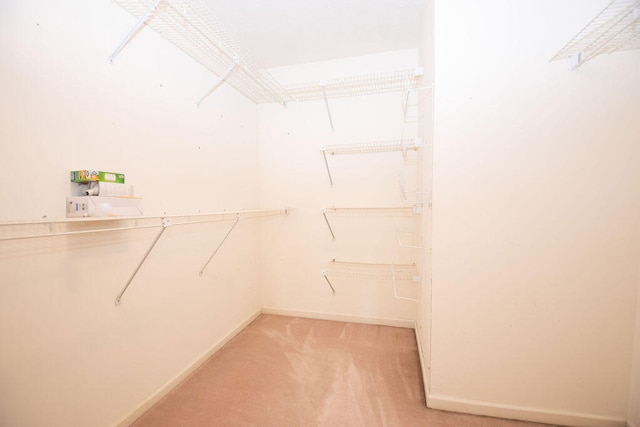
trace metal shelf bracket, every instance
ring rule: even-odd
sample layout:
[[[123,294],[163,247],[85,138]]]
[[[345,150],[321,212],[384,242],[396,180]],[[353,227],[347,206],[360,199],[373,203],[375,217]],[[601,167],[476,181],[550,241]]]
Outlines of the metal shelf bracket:
[[[154,239],[151,245],[148,249],[131,276],[123,288],[117,296],[115,300],[115,305],[117,306],[121,304],[122,297],[144,263],[164,232],[168,227],[172,225],[170,220],[166,219],[162,219],[162,227]]]
[[[239,57],[235,54],[233,64],[221,75],[216,83],[210,89],[205,95],[201,97],[199,101],[195,104],[198,108],[204,100],[219,87],[224,83],[234,70],[235,70],[239,63]]]
[[[326,270],[322,270],[321,272],[324,278],[331,289],[333,294],[335,295],[335,293],[336,293],[334,288],[328,277],[328,271]]]
[[[130,41],[133,37],[134,38],[150,16],[155,12],[160,0],[155,0],[149,7],[144,15],[141,16],[135,25],[125,37],[124,39],[112,54],[109,58],[109,62],[113,63],[116,57]]]
[[[200,271],[199,274],[201,276],[203,275],[204,271],[208,265],[215,256],[224,243],[240,220],[241,216],[242,215],[238,214],[235,221],[227,233],[219,244],[214,251]]]

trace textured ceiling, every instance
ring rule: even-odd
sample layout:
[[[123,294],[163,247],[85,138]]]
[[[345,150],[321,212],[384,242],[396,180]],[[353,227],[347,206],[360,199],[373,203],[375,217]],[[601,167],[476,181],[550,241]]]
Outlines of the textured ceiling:
[[[252,54],[263,67],[272,67],[327,60],[417,47],[425,0],[202,0],[211,11],[226,24],[229,29]]]

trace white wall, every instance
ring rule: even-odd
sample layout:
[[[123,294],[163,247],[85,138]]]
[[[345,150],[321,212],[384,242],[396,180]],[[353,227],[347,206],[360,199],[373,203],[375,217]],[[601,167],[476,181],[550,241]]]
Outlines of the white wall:
[[[636,312],[635,339],[634,344],[631,381],[631,385],[629,401],[628,418],[628,423],[630,427],[636,427],[640,426],[640,278],[639,276],[638,287],[638,296]]]
[[[145,202],[145,214],[153,215],[257,208],[257,107],[224,85],[197,109],[195,103],[216,78],[148,28],[141,32],[110,65],[107,58],[137,20],[113,2],[57,1],[0,2],[0,168],[5,178],[0,190],[0,221],[64,217],[64,202],[70,190],[69,170],[88,168],[122,172]],[[168,228],[117,308],[113,302],[150,244],[158,229],[19,241],[0,242],[0,424],[16,426],[64,426],[111,425],[123,419],[260,309],[257,266],[257,236],[258,220],[241,221],[201,278],[198,272],[232,223],[228,222]]]
[[[636,305],[640,238],[637,221],[640,216],[640,146],[637,139],[640,132],[640,53],[636,51],[603,56],[570,73],[564,63],[550,63],[548,59],[605,6],[607,1],[455,1],[435,2],[436,104],[434,155],[432,371],[430,404],[435,407],[578,425],[622,425],[626,417]]]
[[[259,105],[260,185],[260,205],[266,207],[289,203],[296,208],[287,220],[287,228],[270,227],[262,237],[264,260],[261,280],[267,290],[263,297],[263,306],[274,312],[295,312],[326,317],[373,321],[399,320],[401,325],[414,325],[416,304],[410,301],[394,299],[392,282],[331,278],[337,293],[333,295],[321,272],[331,260],[382,263],[406,263],[415,260],[415,253],[398,247],[391,217],[369,216],[331,216],[331,223],[337,238],[334,242],[321,213],[325,207],[379,207],[403,205],[399,190],[398,177],[402,171],[409,172],[409,182],[415,181],[415,166],[404,167],[401,152],[328,156],[334,184],[331,188],[321,152],[321,146],[401,139],[404,131],[405,137],[414,138],[416,134],[415,124],[405,125],[401,106],[402,95],[397,93],[328,100],[336,131],[332,133],[324,100],[290,104],[285,108],[275,105]],[[416,50],[410,50],[355,58],[274,69],[272,74],[283,83],[315,81],[417,67]],[[418,288],[414,283],[403,284],[404,295],[415,297]],[[399,218],[402,227],[412,227],[412,218]]]
[[[423,184],[423,191],[432,192],[433,155],[433,84],[435,75],[434,56],[434,15],[434,2],[430,0],[426,2],[422,23],[422,30],[419,49],[419,61],[424,70],[424,75],[420,84],[421,90],[417,91],[415,99],[418,107],[418,134],[431,147],[425,150],[422,163],[423,169],[421,180]],[[423,237],[423,244],[426,249],[422,254],[422,263],[423,273],[420,288],[420,295],[416,323],[416,337],[419,345],[425,395],[428,396],[430,384],[431,346],[431,287],[432,271],[430,250],[432,243],[431,233],[432,217],[432,209],[425,209],[421,226],[421,233]]]

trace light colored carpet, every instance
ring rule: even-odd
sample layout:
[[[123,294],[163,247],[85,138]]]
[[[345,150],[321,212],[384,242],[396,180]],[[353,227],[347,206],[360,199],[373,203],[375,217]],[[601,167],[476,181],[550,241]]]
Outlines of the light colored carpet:
[[[520,427],[541,425],[430,410],[426,408],[414,330],[408,329],[268,315],[262,315],[246,328],[166,397],[135,422],[134,426],[420,426],[443,426]]]

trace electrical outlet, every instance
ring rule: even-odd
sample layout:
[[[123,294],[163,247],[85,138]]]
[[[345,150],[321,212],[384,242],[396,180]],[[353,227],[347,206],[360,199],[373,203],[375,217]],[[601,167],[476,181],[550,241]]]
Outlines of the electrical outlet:
[[[88,204],[86,198],[76,197],[67,198],[67,217],[85,217],[89,215],[89,211]]]

